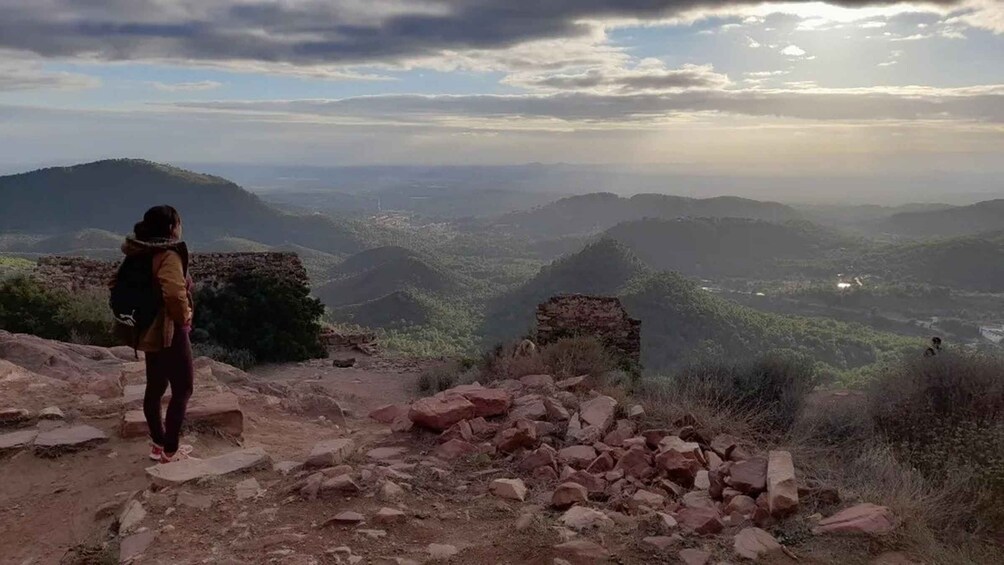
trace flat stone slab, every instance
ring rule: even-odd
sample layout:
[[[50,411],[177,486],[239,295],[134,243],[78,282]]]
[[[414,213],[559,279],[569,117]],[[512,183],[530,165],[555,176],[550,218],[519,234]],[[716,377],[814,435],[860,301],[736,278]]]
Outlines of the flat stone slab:
[[[0,455],[5,453],[19,450],[29,446],[35,439],[39,432],[33,429],[29,429],[10,433],[0,434]]]
[[[348,438],[335,438],[317,443],[312,449],[306,462],[306,467],[330,467],[340,464],[354,452],[355,447],[353,441]]]
[[[231,436],[240,437],[243,431],[243,417],[238,398],[235,394],[227,392],[200,397],[193,397],[185,416],[185,428],[208,429],[219,431]],[[149,432],[143,410],[131,410],[124,413],[120,427],[120,435],[124,438],[134,438],[147,436]]]
[[[156,486],[164,487],[183,484],[208,477],[217,477],[254,469],[268,465],[271,461],[263,448],[252,448],[233,452],[205,459],[191,459],[156,465],[147,468],[146,473]]]
[[[79,425],[75,426],[59,428],[37,434],[34,443],[34,450],[41,455],[56,455],[63,452],[85,449],[97,444],[106,442],[109,438],[103,431],[88,425]]]

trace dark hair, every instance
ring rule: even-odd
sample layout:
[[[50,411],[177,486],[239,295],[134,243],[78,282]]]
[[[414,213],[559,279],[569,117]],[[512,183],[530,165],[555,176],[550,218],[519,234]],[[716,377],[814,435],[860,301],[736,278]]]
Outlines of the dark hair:
[[[160,239],[167,239],[171,238],[173,229],[180,223],[181,219],[179,214],[176,209],[168,205],[161,205],[150,208],[144,215],[143,220],[134,226],[134,233],[137,240],[144,241],[150,241]]]

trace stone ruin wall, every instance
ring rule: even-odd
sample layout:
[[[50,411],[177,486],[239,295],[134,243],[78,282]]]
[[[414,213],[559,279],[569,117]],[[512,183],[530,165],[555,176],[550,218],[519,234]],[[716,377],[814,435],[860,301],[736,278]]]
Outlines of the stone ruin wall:
[[[640,362],[641,343],[640,338],[641,321],[629,317],[618,298],[613,297],[578,295],[561,295],[554,297],[538,306],[536,316],[537,326],[536,333],[538,345],[545,345],[566,337],[578,335],[594,335],[609,349],[624,358],[636,363]]]
[[[296,253],[264,252],[244,252],[240,253],[196,253],[191,256],[190,273],[196,284],[216,284],[242,272],[256,272],[274,275],[309,287],[309,279],[305,268]],[[106,288],[119,264],[115,262],[78,257],[47,256],[40,258],[35,269],[35,275],[52,285],[72,290],[82,290],[92,288]]]

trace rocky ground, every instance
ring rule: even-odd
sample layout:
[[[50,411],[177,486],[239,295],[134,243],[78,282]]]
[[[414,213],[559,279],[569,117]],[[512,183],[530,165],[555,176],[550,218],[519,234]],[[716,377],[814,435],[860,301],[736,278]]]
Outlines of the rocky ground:
[[[148,459],[139,405],[144,372],[130,350],[83,347],[0,332],[0,519],[0,564],[155,563],[401,564],[440,561],[452,563],[737,563],[753,559],[770,563],[910,563],[875,539],[895,526],[896,518],[881,507],[839,501],[839,493],[802,481],[790,456],[780,449],[758,453],[740,438],[703,436],[698,421],[653,424],[642,408],[593,390],[585,379],[557,382],[541,374],[486,386],[466,385],[415,402],[415,379],[423,364],[411,360],[360,356],[352,368],[336,368],[330,360],[263,368],[250,375],[207,359],[200,359],[187,441],[202,461],[155,465]]]

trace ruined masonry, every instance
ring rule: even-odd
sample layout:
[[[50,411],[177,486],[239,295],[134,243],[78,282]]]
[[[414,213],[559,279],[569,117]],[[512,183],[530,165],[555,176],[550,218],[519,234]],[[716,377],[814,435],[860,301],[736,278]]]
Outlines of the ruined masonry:
[[[618,298],[575,294],[556,296],[538,306],[536,315],[538,344],[543,345],[554,342],[562,338],[580,335],[593,335],[600,339],[607,348],[636,363],[640,361],[640,321],[629,317]]]

